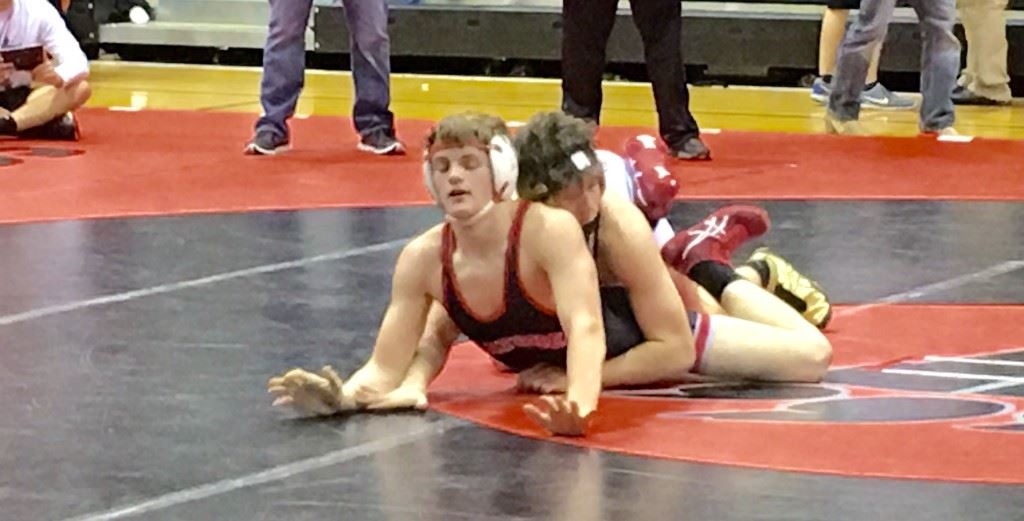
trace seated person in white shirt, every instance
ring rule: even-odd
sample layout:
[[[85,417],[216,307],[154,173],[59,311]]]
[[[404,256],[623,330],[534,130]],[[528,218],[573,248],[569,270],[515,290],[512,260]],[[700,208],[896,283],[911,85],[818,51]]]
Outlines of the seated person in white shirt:
[[[0,62],[0,134],[28,138],[78,140],[78,126],[71,112],[83,105],[92,94],[88,83],[89,65],[86,56],[56,9],[46,0],[0,0],[0,53],[41,45],[45,52],[42,63],[29,70],[23,70],[9,61]]]

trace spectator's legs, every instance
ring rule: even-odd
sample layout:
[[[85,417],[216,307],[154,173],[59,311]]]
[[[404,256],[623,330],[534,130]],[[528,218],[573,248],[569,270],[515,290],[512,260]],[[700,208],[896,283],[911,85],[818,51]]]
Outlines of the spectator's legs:
[[[581,118],[599,122],[602,99],[602,87],[601,82],[605,66],[607,42],[615,21],[617,4],[617,0],[564,0],[562,12],[563,23],[562,46],[562,111]]]
[[[831,77],[834,73],[838,49],[846,32],[846,25],[848,18],[849,10],[843,9],[828,9],[824,12],[819,40],[818,75]],[[866,78],[866,84],[876,83],[882,45],[876,47],[871,59]]]
[[[968,48],[966,68],[962,71],[958,84],[977,97],[1001,103],[1008,103],[1012,98],[1009,82],[1007,55],[1008,45],[1006,34],[1006,16],[1007,0],[958,0],[959,14],[965,31]]]
[[[48,122],[80,107],[87,101],[91,94],[91,86],[85,81],[80,81],[63,88],[58,88],[48,85],[35,88],[28,97],[24,104],[11,112],[11,117],[15,120],[19,132],[33,128]]]
[[[651,81],[659,120],[659,131],[666,144],[674,151],[682,150],[688,141],[699,136],[699,128],[689,108],[689,96],[681,50],[681,3],[677,0],[631,0],[631,7],[634,19],[643,40],[648,75]]]
[[[389,108],[390,102],[390,41],[388,31],[388,8],[386,0],[344,0],[344,7],[350,36],[351,62],[355,94],[353,117],[355,127],[361,136],[381,131],[393,136],[394,132],[394,117]]]
[[[922,29],[921,89],[922,101],[920,116],[920,129],[926,132],[935,132],[952,126],[955,118],[952,95],[959,69],[961,47],[959,41],[953,33],[956,17],[955,0],[915,0],[914,4]]]
[[[263,70],[260,89],[260,99],[263,109],[263,114],[258,120],[255,126],[256,132],[269,131],[279,138],[288,138],[287,120],[293,115],[304,84],[305,54],[305,33],[308,23],[312,0],[270,0],[270,17],[268,34],[263,54]]]
[[[859,118],[860,98],[863,91],[871,58],[876,49],[884,40],[895,6],[895,0],[863,0],[857,19],[847,32],[838,54],[828,108],[829,116],[839,121],[853,121]]]

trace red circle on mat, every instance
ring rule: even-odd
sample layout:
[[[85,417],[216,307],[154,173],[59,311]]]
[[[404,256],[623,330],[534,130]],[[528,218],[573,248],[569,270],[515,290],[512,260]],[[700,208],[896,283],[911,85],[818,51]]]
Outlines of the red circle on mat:
[[[709,463],[795,471],[862,476],[1009,483],[1024,483],[1024,442],[1024,398],[1006,394],[956,393],[952,390],[923,389],[907,383],[919,376],[884,373],[887,383],[878,383],[882,364],[923,362],[925,356],[967,358],[998,352],[1024,362],[1024,306],[932,306],[898,305],[839,309],[828,334],[835,348],[834,367],[854,367],[842,374],[861,374],[836,383],[799,387],[780,398],[747,395],[745,399],[636,396],[605,392],[592,432],[584,439],[550,438],[530,422],[519,408],[532,397],[513,394],[513,376],[499,373],[481,351],[469,345],[456,348],[444,372],[431,389],[432,408],[490,427],[521,435],[628,454]],[[994,374],[1018,371],[1024,379],[1024,367],[1010,362]],[[992,364],[977,364],[976,374],[992,374]]]

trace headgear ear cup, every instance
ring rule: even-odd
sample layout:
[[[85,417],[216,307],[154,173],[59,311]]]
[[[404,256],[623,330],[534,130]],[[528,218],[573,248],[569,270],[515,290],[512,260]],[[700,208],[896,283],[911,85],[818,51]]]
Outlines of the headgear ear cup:
[[[439,203],[440,199],[432,180],[432,172],[429,160],[429,149],[424,149],[424,157],[422,166],[424,181],[426,188],[435,202],[435,203]]]
[[[513,200],[518,198],[517,190],[518,166],[518,159],[513,145],[508,135],[498,134],[490,140],[490,159],[495,190],[501,200]]]

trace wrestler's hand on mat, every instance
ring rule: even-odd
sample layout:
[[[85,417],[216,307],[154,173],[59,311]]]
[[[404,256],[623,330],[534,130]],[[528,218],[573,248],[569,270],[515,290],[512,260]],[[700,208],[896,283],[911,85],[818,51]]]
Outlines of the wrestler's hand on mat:
[[[538,364],[519,373],[517,377],[517,386],[520,391],[533,392],[544,394],[559,393],[564,393],[567,388],[567,378],[565,370],[556,366],[545,364]]]
[[[569,436],[584,436],[590,421],[591,414],[581,417],[578,405],[574,402],[568,401],[566,397],[561,395],[546,395],[541,397],[541,403],[539,407],[533,404],[526,404],[523,408],[524,412],[535,421],[554,435]]]
[[[293,369],[280,376],[271,378],[268,383],[268,392],[275,395],[274,406],[291,406],[305,413],[310,413],[316,415],[330,415],[341,411],[356,409],[355,399],[345,397],[342,391],[343,381],[330,366],[324,366],[318,374],[299,369]]]
[[[372,410],[407,409],[412,409],[423,410],[427,408],[428,402],[426,394],[424,389],[412,386],[401,386],[379,397],[366,402],[366,408]]]

